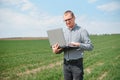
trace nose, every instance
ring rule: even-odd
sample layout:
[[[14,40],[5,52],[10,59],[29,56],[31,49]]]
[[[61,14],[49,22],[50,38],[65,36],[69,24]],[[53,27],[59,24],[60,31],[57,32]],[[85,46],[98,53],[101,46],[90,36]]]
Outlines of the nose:
[[[66,24],[69,25],[70,23],[70,21],[66,21]]]

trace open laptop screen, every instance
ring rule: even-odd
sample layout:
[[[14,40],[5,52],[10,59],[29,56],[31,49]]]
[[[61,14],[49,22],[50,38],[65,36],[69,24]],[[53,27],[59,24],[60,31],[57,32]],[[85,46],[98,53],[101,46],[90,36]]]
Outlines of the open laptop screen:
[[[58,28],[56,29],[49,30],[47,31],[49,42],[50,42],[50,46],[51,46],[57,43],[61,46],[59,47],[65,47],[66,46],[66,42],[64,36],[62,28]]]

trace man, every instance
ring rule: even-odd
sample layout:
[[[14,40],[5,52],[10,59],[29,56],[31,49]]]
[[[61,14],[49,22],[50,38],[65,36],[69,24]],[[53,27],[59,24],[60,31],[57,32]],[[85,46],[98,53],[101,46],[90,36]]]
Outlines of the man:
[[[65,31],[64,36],[65,34],[65,38],[67,45],[71,45],[74,46],[73,48],[69,48],[66,49],[60,48],[58,43],[54,44],[52,47],[53,52],[57,54],[57,53],[61,53],[63,50],[64,54],[64,66],[63,64],[64,68],[64,80],[83,80],[83,73],[84,75],[83,70],[83,52],[86,50],[92,50],[93,48],[91,41],[89,37],[89,36],[88,32],[84,29],[83,29],[75,23],[75,17],[73,12],[69,10],[68,10],[65,12],[63,17],[66,24],[67,28]],[[76,47],[75,49],[74,47],[75,47]]]

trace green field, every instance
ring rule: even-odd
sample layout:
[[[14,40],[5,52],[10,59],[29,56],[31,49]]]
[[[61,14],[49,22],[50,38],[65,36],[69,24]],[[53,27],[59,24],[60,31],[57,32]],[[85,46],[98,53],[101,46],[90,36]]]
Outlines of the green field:
[[[52,53],[48,40],[0,40],[0,80],[63,80],[63,74],[62,70],[63,64],[63,54],[57,55]],[[120,41],[120,34],[115,34],[113,35],[98,35],[100,36],[94,35],[90,36],[91,39],[94,46],[94,50],[89,52],[87,50],[84,54],[84,80],[120,80]]]

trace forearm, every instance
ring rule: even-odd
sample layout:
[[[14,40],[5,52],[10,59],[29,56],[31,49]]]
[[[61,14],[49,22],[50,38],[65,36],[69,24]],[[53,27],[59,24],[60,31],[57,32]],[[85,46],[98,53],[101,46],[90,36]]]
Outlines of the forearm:
[[[93,47],[92,43],[84,44],[86,43],[80,43],[80,49],[84,50],[88,50],[89,51],[93,50],[94,47]]]
[[[81,49],[84,50],[89,50],[89,51],[93,49],[93,46],[90,40],[85,41],[84,43],[74,42],[69,43],[72,45],[80,48],[81,51]]]

